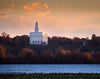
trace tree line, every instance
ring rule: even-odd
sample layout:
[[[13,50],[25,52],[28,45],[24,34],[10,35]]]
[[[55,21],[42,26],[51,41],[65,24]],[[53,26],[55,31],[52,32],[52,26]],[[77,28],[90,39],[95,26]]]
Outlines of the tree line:
[[[76,37],[72,38],[62,37],[57,37],[55,36],[50,38],[49,36],[48,42],[49,44],[45,46],[46,45],[29,45],[29,37],[28,35],[16,36],[12,38],[11,39],[10,35],[4,32],[2,32],[0,38],[0,64],[100,64],[100,36],[96,36],[94,33],[91,38],[92,39],[86,38],[80,38]]]

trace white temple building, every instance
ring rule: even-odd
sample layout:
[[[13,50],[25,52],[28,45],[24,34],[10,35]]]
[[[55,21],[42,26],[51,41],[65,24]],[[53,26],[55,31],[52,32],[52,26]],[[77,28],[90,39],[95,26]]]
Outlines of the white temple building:
[[[35,27],[35,32],[30,32],[30,45],[48,45],[48,38],[47,34],[42,33],[44,32],[39,32],[39,29],[38,22],[36,22]]]

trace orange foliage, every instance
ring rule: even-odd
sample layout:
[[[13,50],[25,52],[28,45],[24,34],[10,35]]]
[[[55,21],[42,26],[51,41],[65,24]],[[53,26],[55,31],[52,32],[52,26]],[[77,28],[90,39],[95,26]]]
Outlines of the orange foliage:
[[[2,48],[4,47],[1,45],[0,46],[0,57],[5,57],[6,48]]]
[[[54,55],[52,50],[50,49],[45,49],[42,53],[41,51],[41,55],[47,56],[45,55],[49,56],[48,55],[52,57],[55,57],[55,55]]]
[[[63,49],[57,49],[55,53],[57,54],[61,54],[66,55],[66,51]]]
[[[91,54],[87,52],[85,52],[84,55],[86,55],[90,61],[92,59]]]
[[[33,56],[37,55],[32,49],[24,48],[23,47],[20,53],[19,51],[19,56],[24,57],[28,54],[31,56]]]
[[[94,51],[92,51],[91,54],[94,54]]]
[[[72,55],[72,52],[69,50],[65,50],[67,54],[68,53],[70,55]]]
[[[76,54],[80,53],[80,49],[74,49],[74,53]]]

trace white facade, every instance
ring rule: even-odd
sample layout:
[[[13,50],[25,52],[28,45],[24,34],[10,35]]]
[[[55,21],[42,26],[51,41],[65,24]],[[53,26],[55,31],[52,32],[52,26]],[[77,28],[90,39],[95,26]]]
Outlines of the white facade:
[[[35,32],[30,32],[30,45],[35,45],[33,44],[38,45],[40,45],[45,44],[43,45],[48,45],[48,36],[42,32],[37,31],[39,30],[38,26],[38,22],[36,22],[35,27]]]

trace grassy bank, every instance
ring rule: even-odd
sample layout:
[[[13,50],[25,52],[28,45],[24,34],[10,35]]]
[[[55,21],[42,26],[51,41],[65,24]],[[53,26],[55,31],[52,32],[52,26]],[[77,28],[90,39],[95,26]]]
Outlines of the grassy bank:
[[[40,73],[26,74],[19,74],[21,73],[17,74],[14,73],[10,74],[0,74],[0,79],[100,79],[100,72],[99,74],[95,73],[54,73],[46,74]]]

